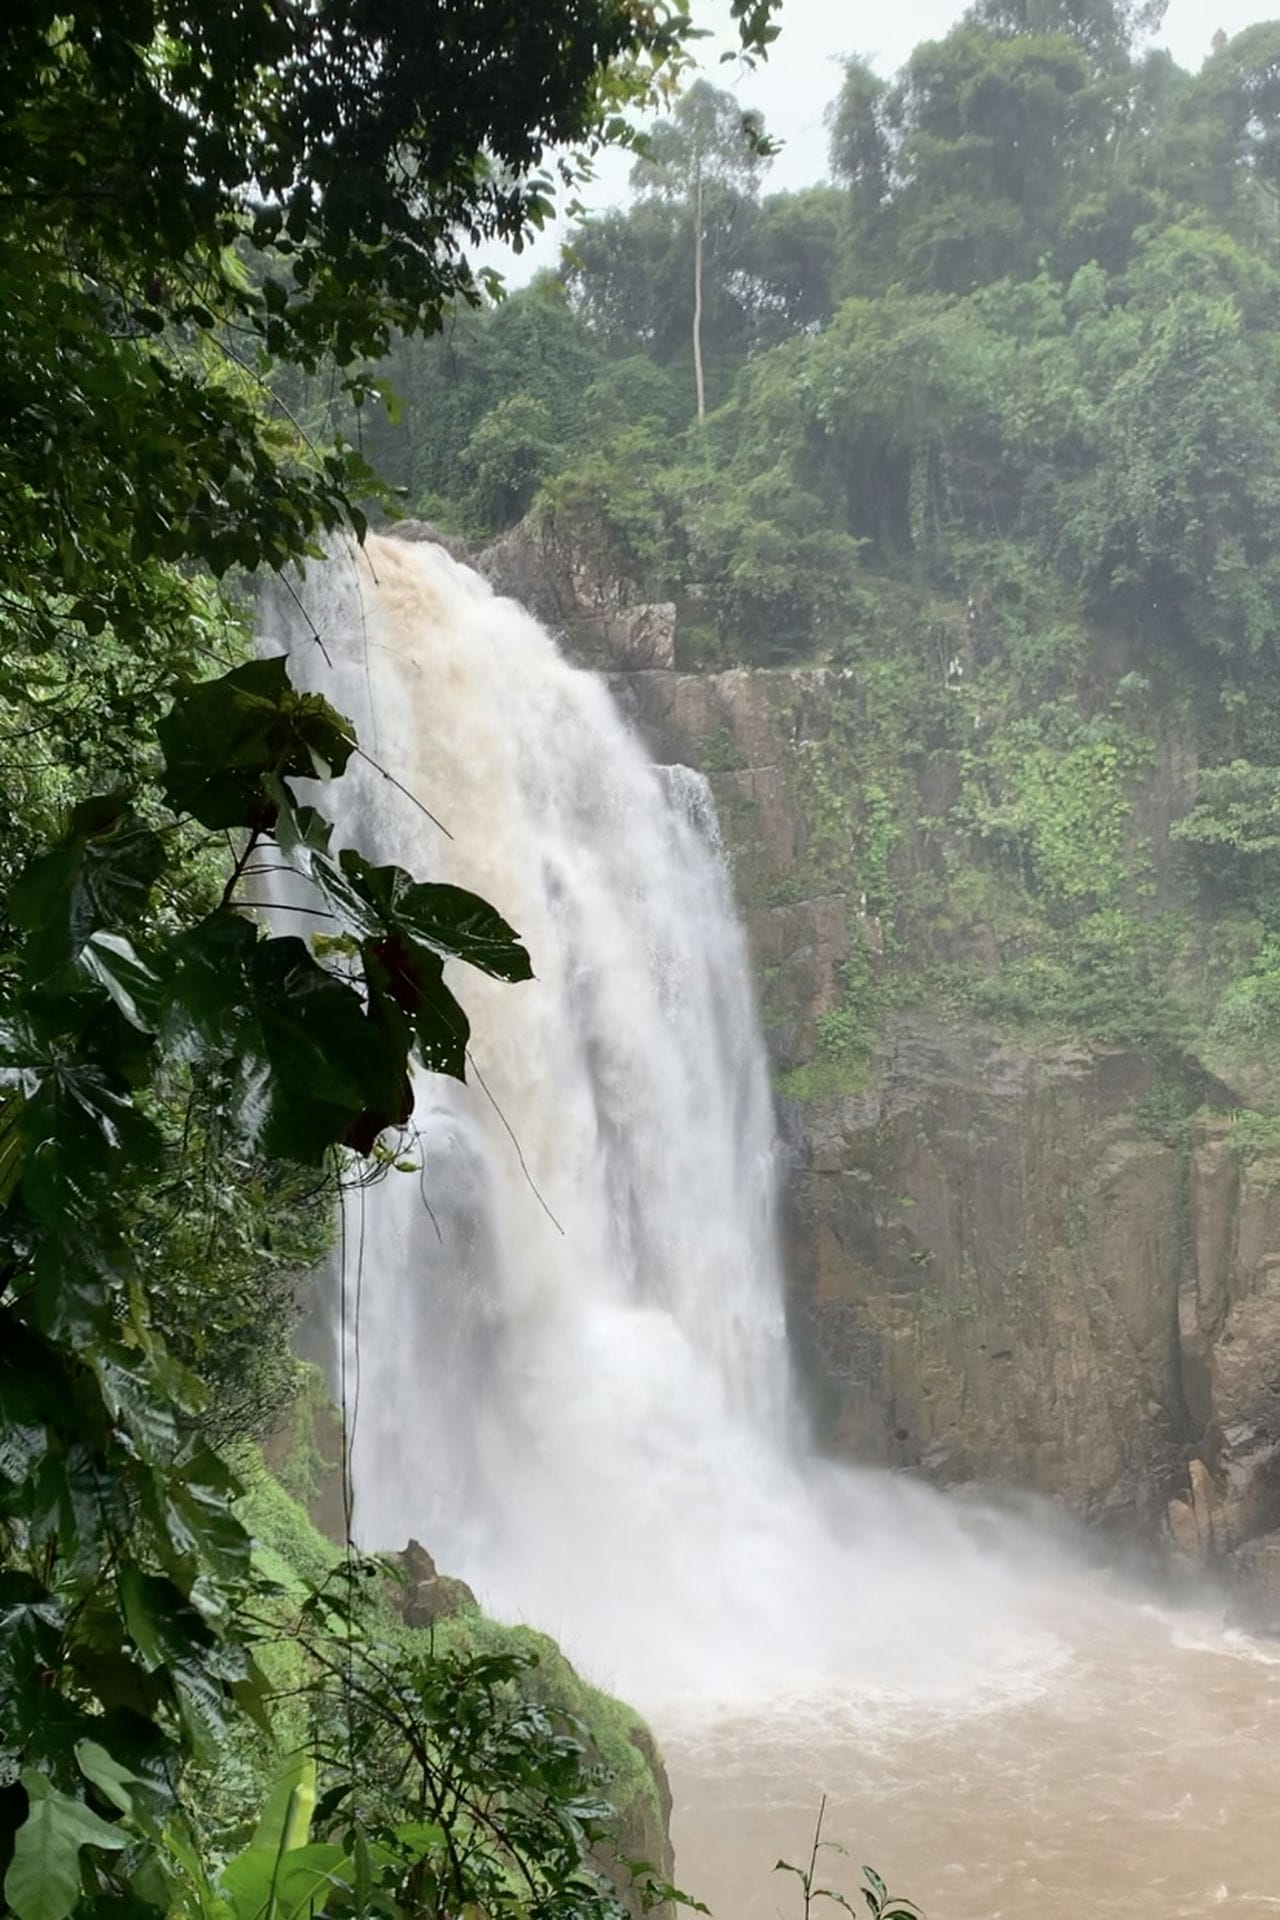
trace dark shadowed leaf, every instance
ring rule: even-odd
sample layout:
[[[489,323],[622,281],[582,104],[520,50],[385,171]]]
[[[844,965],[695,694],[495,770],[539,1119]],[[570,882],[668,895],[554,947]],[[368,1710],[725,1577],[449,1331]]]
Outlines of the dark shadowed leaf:
[[[196,684],[180,695],[158,729],[166,764],[165,793],[173,807],[212,828],[264,828],[273,825],[278,807],[263,782],[269,778],[298,777],[327,778],[342,771],[356,743],[349,723],[321,695],[300,693],[290,683],[284,657],[251,660],[217,680]]]
[[[127,1022],[145,1032],[154,1032],[162,1002],[163,985],[155,965],[141,958],[131,942],[124,936],[104,929],[95,931],[85,943],[78,956],[80,968],[106,991]]]
[[[136,920],[146,908],[152,886],[164,866],[163,842],[138,819],[123,794],[93,798],[76,808],[60,841],[30,863],[11,891],[10,910],[15,923],[29,933],[24,955],[29,974],[40,981],[76,959],[94,932],[117,929]]]
[[[18,1120],[25,1155],[20,1191],[28,1208],[51,1227],[63,1229],[72,1218],[88,1219],[101,1201],[104,1183],[115,1177],[116,1163],[126,1155],[143,1167],[153,1161],[159,1145],[154,1125],[136,1108],[129,1091],[99,1066],[73,1056],[56,1062],[41,1075],[37,1088],[26,1101]]]
[[[408,1116],[403,1060],[388,1032],[369,1019],[358,993],[317,964],[301,939],[286,937],[259,942],[249,957],[246,973],[254,1022],[261,1051],[256,1078],[264,1104],[262,1139],[266,1151],[310,1164],[318,1163],[330,1147],[347,1138],[358,1121],[381,1128],[402,1123]],[[256,1062],[249,1056],[245,1063],[250,1075]]]
[[[459,958],[497,978],[514,982],[533,977],[529,956],[513,929],[491,905],[467,890],[445,884],[417,882],[397,866],[373,866],[349,848],[340,854],[337,871],[329,863],[323,879],[324,888],[355,930],[367,938],[395,934],[429,948],[444,958]]]

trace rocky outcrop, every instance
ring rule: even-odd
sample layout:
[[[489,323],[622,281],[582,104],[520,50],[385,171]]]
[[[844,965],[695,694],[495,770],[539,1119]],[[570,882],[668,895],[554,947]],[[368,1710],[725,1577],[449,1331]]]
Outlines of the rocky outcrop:
[[[674,666],[676,611],[672,602],[638,603],[590,546],[530,519],[473,556],[473,562],[500,594],[518,600],[547,626],[563,634],[576,655],[589,665],[628,671]]]
[[[791,1167],[787,1203],[793,1325],[835,1444],[861,1458],[914,1469],[942,1482],[1004,1481],[1059,1497],[1091,1518],[1158,1514],[1180,1474],[1183,1435],[1178,1344],[1182,1204],[1179,1154],[1140,1132],[1133,1119],[1150,1074],[1140,1057],[1122,1051],[1018,1047],[976,1026],[905,1013],[889,1021],[864,1093],[783,1104]]]
[[[440,1574],[430,1553],[416,1539],[410,1539],[404,1551],[389,1557],[402,1575],[403,1584],[399,1596],[399,1613],[408,1627],[430,1627],[442,1620],[460,1613],[479,1613],[479,1607],[474,1592],[464,1580]]]
[[[1189,1490],[1169,1505],[1170,1532],[1181,1553],[1195,1564],[1225,1563],[1248,1611],[1280,1625],[1280,1479],[1280,1185],[1270,1162],[1243,1167],[1230,1145],[1225,1122],[1202,1126],[1191,1160],[1189,1211],[1191,1259],[1180,1299],[1179,1316],[1183,1387],[1192,1446]]]

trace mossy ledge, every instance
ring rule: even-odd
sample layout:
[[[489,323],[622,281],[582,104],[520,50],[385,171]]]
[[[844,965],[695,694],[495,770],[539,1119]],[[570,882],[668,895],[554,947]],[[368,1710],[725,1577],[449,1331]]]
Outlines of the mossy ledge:
[[[278,1697],[272,1709],[276,1738],[252,1737],[224,1761],[224,1793],[215,1792],[211,1811],[216,1828],[219,1803],[234,1801],[236,1784],[257,1773],[267,1783],[282,1751],[306,1740],[305,1711],[288,1700],[304,1679],[305,1656],[286,1631],[292,1605],[326,1582],[343,1562],[344,1548],[311,1517],[342,1513],[333,1442],[341,1424],[316,1371],[310,1368],[285,1427],[262,1450],[245,1444],[234,1449],[230,1460],[244,1488],[237,1510],[253,1538],[256,1568],[281,1591],[276,1603],[285,1633],[262,1650],[262,1664]],[[486,1616],[470,1601],[428,1627],[406,1625],[401,1617],[402,1581],[388,1554],[388,1580],[370,1597],[371,1623],[383,1639],[411,1653],[518,1654],[532,1658],[524,1683],[530,1696],[581,1727],[591,1757],[600,1767],[602,1792],[617,1814],[610,1844],[597,1855],[597,1865],[613,1879],[626,1903],[641,1911],[627,1863],[642,1860],[668,1881],[674,1869],[669,1827],[671,1796],[658,1744],[644,1720],[626,1704],[586,1682],[550,1637],[527,1626],[509,1626]],[[290,1488],[306,1496],[305,1507]]]

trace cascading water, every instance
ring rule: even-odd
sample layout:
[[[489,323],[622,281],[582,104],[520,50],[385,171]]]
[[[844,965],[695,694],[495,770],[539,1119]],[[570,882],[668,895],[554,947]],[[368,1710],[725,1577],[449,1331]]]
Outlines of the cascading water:
[[[749,978],[704,781],[690,771],[652,767],[597,678],[569,668],[537,623],[435,547],[371,538],[366,552],[316,569],[302,594],[320,639],[280,602],[268,633],[350,713],[378,770],[357,761],[342,781],[340,829],[379,857],[475,889],[493,902],[527,941],[537,979],[513,988],[458,968],[454,984],[473,1022],[469,1085],[423,1078],[416,1112],[418,1174],[392,1174],[347,1205],[344,1315],[358,1538],[381,1549],[417,1535],[498,1614],[546,1627],[587,1671],[650,1710],[670,1740],[689,1807],[684,1871],[744,1914],[775,1909],[766,1874],[778,1850],[799,1855],[820,1789],[852,1820],[876,1821],[878,1856],[925,1898],[924,1863],[952,1875],[945,1911],[955,1920],[1034,1910],[1044,1920],[1077,1912],[1199,1916],[1219,1900],[1242,1853],[1214,1856],[1214,1784],[1226,1768],[1246,1798],[1269,1767],[1280,1779],[1280,1741],[1240,1729],[1280,1698],[1280,1674],[1245,1643],[1136,1602],[1031,1528],[887,1477],[821,1465],[807,1455],[789,1376],[775,1226],[772,1109]],[[1126,1805],[1155,1837],[1106,1863],[1107,1890],[1063,1833]],[[1168,1853],[1172,1828],[1190,1844],[1177,1884],[1140,1863]],[[1280,1846],[1243,1848],[1245,1874],[1280,1876]],[[1182,1761],[1209,1802],[1178,1814]],[[1254,1709],[1223,1712],[1247,1672]],[[1233,1914],[1271,1910],[1258,1892],[1230,1901]],[[707,1835],[733,1835],[731,1862]]]
[[[971,1634],[988,1638],[1001,1570],[929,1496],[894,1495],[896,1590],[878,1625],[875,1583],[861,1581],[851,1547],[874,1557],[886,1523],[884,1482],[806,1469],[790,1383],[774,1218],[775,1148],[769,1087],[746,961],[704,780],[687,769],[655,769],[627,729],[602,681],[568,666],[537,623],[436,547],[373,539],[365,559],[333,562],[310,582],[310,607],[347,708],[396,786],[369,769],[346,776],[340,825],[384,858],[472,887],[493,901],[527,941],[538,978],[518,988],[459,978],[474,1030],[471,1086],[423,1079],[417,1116],[421,1178],[392,1177],[349,1207],[346,1309],[356,1531],[366,1545],[386,1547],[416,1533],[497,1610],[549,1628],[592,1670],[647,1701],[686,1692],[735,1702],[931,1649],[932,1687],[951,1652],[976,1677]],[[923,1576],[912,1609],[919,1643],[911,1650],[900,1610],[940,1526],[968,1562],[971,1590],[948,1597],[946,1632]],[[1002,1672],[1025,1651],[1007,1641],[997,1663]]]

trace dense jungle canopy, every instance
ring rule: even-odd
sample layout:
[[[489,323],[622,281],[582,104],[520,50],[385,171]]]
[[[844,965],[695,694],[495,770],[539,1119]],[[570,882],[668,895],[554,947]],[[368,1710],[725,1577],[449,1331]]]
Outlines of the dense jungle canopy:
[[[417,511],[455,531],[487,539],[527,514],[542,536],[603,556],[640,601],[675,601],[679,666],[851,664],[858,684],[841,728],[809,749],[813,831],[794,886],[862,889],[874,927],[856,942],[843,1005],[820,1019],[814,1056],[782,1089],[796,1095],[857,1085],[882,1011],[896,1001],[961,1002],[1002,1019],[1152,1046],[1171,1068],[1170,1112],[1197,1104],[1184,1050],[1271,1059],[1280,1031],[1275,857],[1280,741],[1274,692],[1280,613],[1278,26],[1264,22],[1216,43],[1198,74],[1185,73],[1156,43],[1157,15],[1110,5],[977,6],[888,80],[854,58],[828,111],[832,180],[798,193],[770,194],[767,151],[704,80],[684,94],[635,170],[631,204],[579,222],[563,263],[496,308],[455,314],[432,341],[395,343],[386,363],[400,413],[372,421],[365,448]],[[1151,823],[1133,813],[1135,784],[1174,732],[1202,769],[1191,808],[1165,823],[1188,879],[1174,894],[1152,878]],[[709,411],[699,423],[692,348],[697,295]],[[947,799],[922,821],[916,785],[931,765]]]

